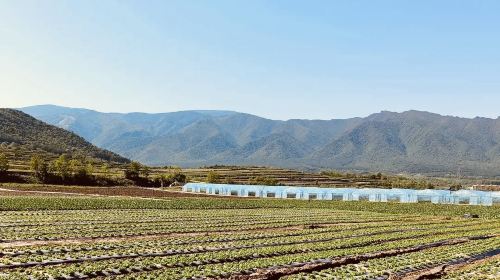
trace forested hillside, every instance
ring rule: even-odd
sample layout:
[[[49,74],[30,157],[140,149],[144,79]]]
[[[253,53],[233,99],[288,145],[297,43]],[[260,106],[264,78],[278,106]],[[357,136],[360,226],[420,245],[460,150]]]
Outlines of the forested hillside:
[[[446,116],[424,112],[409,111],[401,113],[384,112],[372,115],[366,118],[360,125],[314,153],[312,159],[320,165],[327,165],[331,167],[346,167],[363,170],[374,170],[407,171],[415,173],[451,173],[461,175],[484,175],[495,176],[500,174],[500,119],[477,118],[471,119]]]
[[[54,154],[65,154],[79,155],[108,161],[119,162],[127,162],[129,160],[117,154],[97,147],[91,144],[81,137],[64,129],[47,124],[28,115],[20,111],[9,109],[0,109],[0,142],[4,145],[20,145],[32,151],[40,150]]]

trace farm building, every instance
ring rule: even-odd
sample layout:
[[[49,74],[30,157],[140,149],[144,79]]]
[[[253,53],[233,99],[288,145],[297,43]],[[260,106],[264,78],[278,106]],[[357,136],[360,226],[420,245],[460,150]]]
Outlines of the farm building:
[[[276,186],[252,185],[213,184],[199,183],[188,183],[183,187],[183,191],[188,192],[203,193],[215,195],[247,197],[274,198],[293,199],[316,200],[368,201],[377,202],[397,202],[406,203],[429,202],[437,204],[464,204],[490,206],[496,203],[500,203],[500,192],[492,192],[468,190],[455,191],[426,189],[424,190],[402,189],[362,188],[328,188],[306,187]]]

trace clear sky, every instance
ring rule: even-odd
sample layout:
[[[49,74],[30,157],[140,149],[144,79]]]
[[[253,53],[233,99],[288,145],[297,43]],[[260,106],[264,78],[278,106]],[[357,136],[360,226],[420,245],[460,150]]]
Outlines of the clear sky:
[[[451,115],[496,117],[500,115],[500,1],[466,0],[356,1],[228,0],[130,1],[92,0],[76,1],[48,0],[42,1],[0,0],[0,107],[17,107],[39,104],[54,104],[119,112],[164,112],[192,109],[220,109],[241,111],[275,119],[304,118],[330,119],[363,116],[383,110],[400,111],[415,109]]]

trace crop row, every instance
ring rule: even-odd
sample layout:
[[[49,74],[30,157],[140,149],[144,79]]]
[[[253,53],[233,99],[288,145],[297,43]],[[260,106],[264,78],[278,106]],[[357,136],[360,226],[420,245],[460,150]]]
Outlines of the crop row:
[[[500,218],[500,207],[486,207],[447,205],[435,205],[428,203],[409,204],[389,203],[356,202],[334,201],[312,201],[292,200],[258,199],[196,198],[180,198],[168,200],[160,199],[150,199],[103,197],[54,197],[34,196],[24,197],[0,196],[0,210],[10,211],[59,210],[118,209],[194,209],[202,210],[215,209],[267,209],[271,208],[280,209],[285,212],[290,209],[318,209],[359,211],[375,213],[387,213],[411,215],[442,216],[461,216],[467,213],[477,214],[482,218]]]
[[[314,234],[279,237],[260,239],[249,239],[222,243],[218,241],[202,243],[204,246],[190,244],[173,246],[168,242],[153,242],[149,241],[135,242],[129,246],[122,245],[115,247],[108,246],[98,247],[77,247],[72,249],[67,247],[49,250],[42,250],[36,251],[44,254],[23,254],[23,252],[19,252],[4,255],[0,260],[0,268],[26,267],[30,266],[51,264],[55,263],[81,262],[88,261],[90,257],[92,260],[134,258],[148,256],[166,256],[171,255],[243,249],[290,245],[302,245],[312,243],[321,243],[344,239],[350,239],[371,236],[387,235],[393,233],[399,233],[411,231],[433,232],[446,230],[461,231],[469,231],[479,228],[476,226],[455,228],[438,226],[416,228],[410,225],[397,228],[392,227],[391,229],[375,228],[364,230],[321,232]],[[168,250],[164,250],[158,249],[170,245]]]
[[[231,250],[200,252],[193,251],[187,254],[182,254],[163,256],[138,256],[132,259],[107,260],[93,261],[91,257],[84,267],[80,264],[70,264],[61,266],[37,267],[9,271],[9,275],[23,279],[21,275],[35,275],[42,278],[48,274],[55,277],[77,273],[88,275],[102,271],[115,270],[126,270],[135,267],[148,267],[152,265],[159,265],[163,268],[170,268],[182,266],[184,269],[195,265],[197,269],[214,266],[230,266],[233,273],[239,272],[242,266],[246,267],[250,264],[256,265],[259,261],[264,265],[276,265],[275,261],[294,259],[308,260],[313,256],[321,255],[325,257],[335,254],[348,254],[373,250],[380,250],[381,248],[407,246],[451,238],[457,238],[463,236],[469,236],[473,234],[489,234],[493,229],[479,229],[453,230],[445,229],[424,231],[425,233],[414,231],[384,234],[380,236],[368,236],[320,242],[288,245],[281,245],[262,247],[255,246]]]
[[[412,272],[429,269],[441,265],[448,265],[459,262],[464,262],[482,256],[485,252],[489,252],[493,248],[500,248],[500,238],[490,238],[492,239],[476,240],[451,246],[442,246],[416,252],[378,259],[374,259],[355,264],[351,264],[335,268],[323,270],[311,273],[303,273],[285,278],[291,280],[328,279],[386,279],[391,275],[399,275],[400,277]]]
[[[339,223],[362,223],[358,221],[336,220],[328,220],[311,218],[306,221],[291,221],[261,222],[234,223],[225,226],[216,224],[206,225],[184,225],[180,224],[176,225],[158,225],[152,224],[146,227],[134,228],[127,229],[127,227],[112,228],[94,229],[87,230],[81,229],[60,229],[54,228],[45,230],[41,229],[35,229],[30,232],[11,233],[2,235],[2,241],[6,242],[34,240],[55,240],[73,238],[90,238],[119,237],[129,237],[155,235],[176,234],[199,233],[220,232],[239,231],[262,230],[269,230],[286,227],[302,226],[306,224]],[[383,222],[387,220],[380,220]]]
[[[258,271],[274,271],[282,269],[287,269],[295,267],[307,266],[327,261],[328,258],[352,258],[356,259],[359,255],[366,254],[371,254],[384,251],[405,248],[410,248],[413,246],[421,247],[421,244],[428,244],[434,242],[444,242],[445,235],[441,239],[433,237],[410,239],[404,239],[357,247],[343,248],[339,248],[332,250],[305,252],[299,254],[253,259],[242,262],[226,262],[218,264],[211,264],[196,266],[192,266],[174,271],[170,269],[160,269],[155,272],[148,272],[129,274],[123,274],[115,279],[175,279],[186,278],[195,279],[207,277],[220,277],[227,278],[238,275],[241,276],[252,274]],[[457,237],[456,235],[447,235],[446,237],[450,238]]]
[[[366,213],[329,210],[312,210],[308,211],[300,210],[286,211],[282,210],[268,209],[252,210],[254,209],[234,210],[205,211],[183,210],[177,210],[167,211],[154,209],[142,210],[128,210],[123,210],[107,211],[99,210],[71,211],[73,210],[57,211],[19,212],[0,212],[0,216],[2,220],[3,227],[8,221],[19,227],[24,222],[33,221],[48,224],[55,221],[75,222],[74,218],[78,218],[77,222],[119,223],[123,220],[128,221],[139,221],[151,219],[158,220],[162,220],[167,219],[172,221],[191,220],[197,220],[209,217],[216,219],[230,218],[234,215],[243,214],[248,218],[256,218],[263,219],[276,217],[279,212],[281,216],[292,217],[306,217],[311,214],[315,215],[342,216],[357,216],[359,217],[380,216],[384,215],[375,213],[370,215]],[[102,221],[103,216],[116,219]],[[217,212],[217,216],[212,215],[213,212]]]
[[[56,253],[85,252],[99,250],[106,250],[111,251],[116,249],[143,248],[162,248],[166,246],[199,245],[212,243],[216,243],[234,244],[241,241],[250,241],[257,242],[261,240],[270,241],[279,238],[285,238],[288,240],[293,241],[292,237],[307,238],[314,238],[321,235],[337,233],[337,236],[346,236],[360,234],[369,234],[375,232],[382,232],[390,230],[420,230],[425,228],[436,227],[454,228],[478,225],[480,223],[467,221],[448,223],[429,221],[431,222],[420,222],[406,223],[402,225],[393,222],[341,225],[332,225],[323,228],[309,229],[281,232],[271,232],[243,233],[235,232],[230,235],[223,233],[216,233],[208,235],[186,236],[177,236],[173,237],[165,236],[160,236],[143,240],[121,240],[121,242],[99,242],[91,244],[83,244],[45,245],[17,247],[0,251],[0,257],[4,256],[11,257],[25,255],[49,255]]]
[[[39,225],[16,227],[8,227],[0,228],[0,240],[7,242],[17,240],[48,240],[70,238],[89,238],[133,236],[174,233],[207,232],[242,230],[250,230],[292,226],[316,223],[324,224],[382,222],[387,221],[394,221],[405,222],[419,220],[415,218],[405,218],[395,215],[372,215],[362,216],[323,212],[312,213],[308,216],[302,215],[287,215],[282,213],[271,218],[267,216],[263,218],[248,218],[243,211],[236,211],[233,216],[218,218],[216,212],[211,212],[212,216],[203,215],[197,220],[154,221],[150,223],[137,223],[122,216],[117,219],[125,222],[121,224],[95,224],[77,225],[73,224],[65,225],[58,224],[54,225]],[[101,220],[113,219],[113,216],[102,215]],[[69,217],[75,220],[79,217]]]
[[[493,258],[487,260],[483,262],[480,262],[452,272],[446,275],[442,279],[452,280],[450,279],[465,280],[479,280],[496,279],[500,279],[500,256],[497,255]]]

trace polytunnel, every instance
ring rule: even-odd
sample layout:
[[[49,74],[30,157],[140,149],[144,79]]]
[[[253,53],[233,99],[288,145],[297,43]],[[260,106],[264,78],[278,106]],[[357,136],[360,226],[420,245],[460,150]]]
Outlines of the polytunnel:
[[[492,198],[492,203],[499,203],[500,205],[500,191],[495,191],[497,192],[492,192],[491,196]]]
[[[467,190],[461,190],[454,192],[451,194],[452,198],[454,204],[461,204],[482,205],[492,205],[493,200],[492,193],[490,192],[479,191]]]
[[[495,203],[500,203],[500,192],[492,192],[468,190],[453,191],[428,189],[422,190],[405,189],[361,188],[330,188],[287,186],[244,185],[224,184],[189,183],[183,186],[183,191],[187,192],[202,193],[214,195],[248,197],[270,198],[293,199],[318,200],[366,201],[377,202],[397,202],[406,203],[429,202],[437,204],[462,204],[492,206]]]
[[[424,190],[418,190],[416,191],[417,201],[420,202],[425,202],[440,203],[440,197],[441,197],[450,193],[449,191],[442,190],[426,189]]]
[[[290,187],[287,188],[283,190],[282,198],[289,198],[300,199],[302,196],[302,192],[300,188]]]

